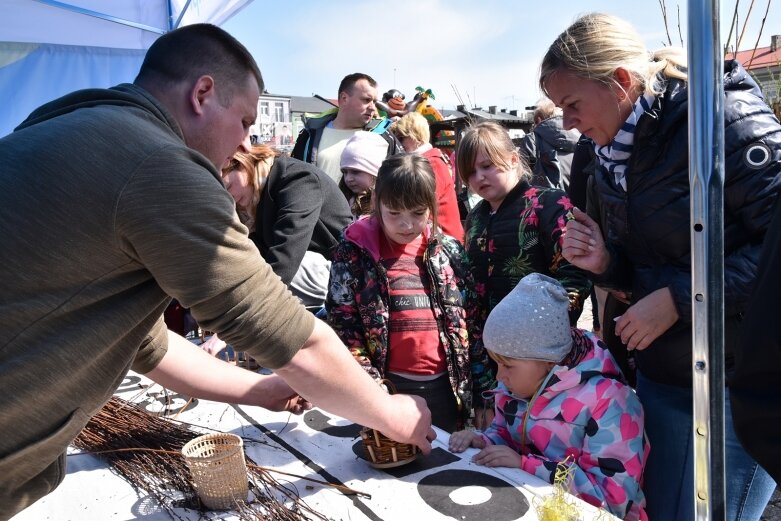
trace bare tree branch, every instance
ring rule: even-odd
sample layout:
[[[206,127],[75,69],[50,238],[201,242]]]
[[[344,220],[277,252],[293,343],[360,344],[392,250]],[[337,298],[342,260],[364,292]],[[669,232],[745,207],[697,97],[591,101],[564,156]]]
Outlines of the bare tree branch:
[[[736,0],[735,7],[732,20],[730,24],[730,31],[728,35],[724,49],[724,53],[725,59],[729,51],[729,44],[731,40],[734,28],[735,30],[737,26],[737,18],[738,12],[739,0]],[[738,50],[736,44],[733,55],[733,60]],[[737,32],[736,34],[736,41],[737,39]]]
[[[676,4],[677,6],[678,29],[678,31],[680,42],[680,46],[682,47],[684,46],[681,27],[680,5],[681,4]]]
[[[672,43],[669,31],[667,15],[667,11],[666,7],[665,0],[659,0],[659,3],[662,14],[663,20],[664,25],[668,40],[668,45],[672,46]]]
[[[752,52],[751,58],[746,68],[748,70],[750,69],[757,49],[759,44],[760,39],[764,28],[771,3],[771,0],[768,0],[765,14],[764,14],[757,38],[754,48]]]
[[[736,51],[739,50],[743,37],[746,31],[746,27],[754,4],[754,0],[751,0],[748,11],[744,19],[742,30],[740,31],[736,47]]]

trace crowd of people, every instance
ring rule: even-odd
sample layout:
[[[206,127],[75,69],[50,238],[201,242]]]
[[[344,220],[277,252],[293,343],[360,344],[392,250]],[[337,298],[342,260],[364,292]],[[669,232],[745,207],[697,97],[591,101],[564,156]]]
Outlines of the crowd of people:
[[[546,97],[538,102],[533,129],[518,148],[504,127],[492,122],[474,123],[458,136],[455,161],[432,145],[427,120],[415,111],[390,119],[376,118],[377,82],[366,73],[349,74],[338,87],[338,109],[307,120],[289,156],[247,137],[264,83],[254,59],[240,43],[217,27],[201,23],[166,33],[151,46],[134,83],[76,92],[40,107],[0,142],[0,231],[7,241],[0,254],[4,342],[0,350],[0,425],[7,426],[0,437],[0,520],[9,518],[55,488],[63,478],[66,446],[106,401],[130,368],[190,396],[300,413],[314,405],[430,452],[436,426],[450,434],[450,451],[478,448],[476,464],[519,468],[552,483],[562,465],[572,470],[568,491],[622,519],[685,520],[694,518],[690,205],[687,138],[687,65],[682,49],[668,48],[649,54],[633,26],[609,14],[582,15],[553,41],[541,63],[539,84]],[[774,389],[753,351],[778,360],[778,335],[760,320],[778,284],[771,267],[779,248],[762,248],[781,223],[771,221],[781,178],[781,127],[750,76],[737,62],[726,62],[724,74],[725,150],[724,211],[725,316],[727,519],[759,519],[779,476],[778,449],[771,434],[748,433],[747,424],[763,414],[780,416],[766,394]],[[202,349],[166,328],[162,315],[171,298],[190,310],[200,327],[214,333]],[[261,376],[212,357],[229,343],[275,373]],[[588,296],[599,295],[593,332],[577,328],[577,322]],[[462,184],[479,200],[462,222],[455,189]],[[752,298],[758,276],[768,285]],[[744,319],[754,335],[741,336]]]

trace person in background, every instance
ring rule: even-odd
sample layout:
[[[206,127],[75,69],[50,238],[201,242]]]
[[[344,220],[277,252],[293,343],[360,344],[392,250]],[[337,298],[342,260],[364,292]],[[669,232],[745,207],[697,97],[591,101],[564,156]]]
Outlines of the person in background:
[[[466,223],[466,249],[472,275],[476,285],[476,295],[466,304],[470,314],[474,314],[476,327],[470,330],[470,346],[477,427],[485,427],[494,408],[483,402],[483,393],[495,386],[495,367],[484,348],[479,329],[495,305],[504,298],[523,277],[531,273],[541,273],[557,279],[566,289],[569,296],[571,325],[575,325],[581,313],[584,300],[590,292],[591,284],[585,272],[562,257],[560,242],[572,209],[569,199],[562,190],[530,186],[530,175],[512,142],[506,129],[493,122],[484,122],[469,127],[461,138],[457,151],[458,172],[475,193],[483,198],[469,213]]]
[[[778,319],[777,299],[781,291],[781,279],[778,268],[781,257],[781,205],[777,201],[758,267],[757,277],[739,334],[739,348],[735,353],[734,371],[729,381],[730,393],[735,429],[744,447],[767,471],[777,483],[781,482],[781,407],[778,398],[781,394],[781,339],[778,328],[768,326]]]
[[[249,229],[249,237],[256,245],[261,255],[297,298],[310,310],[322,308],[327,290],[330,259],[343,230],[351,221],[349,207],[334,182],[318,168],[295,159],[287,157],[265,145],[257,145],[246,152],[238,152],[222,171],[223,183],[236,202],[236,208],[241,221]]]
[[[316,314],[322,309],[327,291],[331,256],[345,227],[351,222],[349,209],[332,180],[316,167],[291,158],[264,144],[252,146],[248,152],[237,152],[222,171],[223,184],[236,202],[236,210],[240,220],[248,229],[250,238],[274,272],[308,310]],[[217,334],[213,334],[201,344],[201,349],[217,357],[228,345]]]
[[[339,188],[347,200],[354,219],[371,213],[371,198],[378,171],[387,153],[387,143],[378,134],[371,132],[358,132],[349,139],[342,154],[340,164],[341,164],[342,178],[339,183]]]
[[[436,178],[438,209],[438,222],[443,232],[463,242],[464,238],[464,231],[461,221],[453,175],[448,157],[441,151],[430,144],[430,135],[429,124],[425,117],[416,112],[410,112],[403,116],[391,126],[391,131],[399,140],[406,151],[420,154],[430,162]]]
[[[630,295],[630,306],[616,321],[616,332],[635,355],[637,366],[637,391],[646,413],[646,431],[653,447],[647,463],[644,488],[649,519],[688,520],[694,518],[692,383],[691,236],[688,148],[688,87],[684,50],[670,47],[649,54],[635,28],[620,18],[599,13],[582,16],[555,39],[541,64],[540,87],[564,112],[564,127],[577,128],[594,141],[598,164],[594,175],[605,228],[579,209],[567,226],[562,252],[570,262],[590,272],[595,283]],[[780,184],[781,160],[781,126],[763,100],[755,82],[736,61],[724,63],[724,139],[725,147],[724,212],[724,281],[725,371],[729,382],[738,341],[738,326],[745,311]],[[725,402],[726,519],[759,520],[776,484],[741,446],[735,435],[729,398]]]
[[[531,184],[539,186],[556,188],[567,191],[570,183],[570,172],[575,150],[580,134],[577,130],[563,128],[561,109],[557,108],[549,98],[543,97],[537,103],[533,114],[534,124],[532,131],[525,135],[519,148],[522,157],[528,164],[532,172]]]
[[[240,146],[245,153],[264,83],[251,53],[225,31],[208,24],[193,24],[163,34],[150,46],[135,82],[110,88],[77,91],[39,107],[10,134],[0,139],[0,286],[2,294],[0,365],[0,519],[8,519],[57,487],[65,475],[67,446],[108,400],[131,368],[172,390],[194,397],[301,412],[300,395],[328,411],[430,451],[430,412],[418,396],[387,396],[353,361],[333,331],[303,308],[260,256],[236,214],[234,201],[221,183],[220,171]],[[265,376],[228,365],[200,351],[197,346],[166,330],[162,315],[172,296],[191,311],[198,322],[276,372]]]
[[[391,121],[384,118],[376,120],[377,83],[371,76],[361,73],[354,73],[344,77],[338,89],[339,107],[307,120],[295,143],[291,156],[319,167],[337,184],[341,178],[340,159],[344,148],[349,138],[359,131],[371,131],[381,136],[387,143],[386,157],[403,151],[400,145],[393,135],[387,131]]]
[[[380,168],[374,192],[374,212],[371,217],[357,221],[348,227],[334,257],[326,306],[328,321],[362,367],[377,380],[388,379],[400,393],[423,396],[431,410],[434,425],[450,432],[465,425],[471,412],[471,393],[467,325],[463,306],[464,295],[473,289],[462,246],[455,239],[440,232],[438,227],[435,179],[429,162],[424,157],[404,153],[385,160]]]
[[[569,468],[572,474],[569,490],[574,495],[624,520],[648,519],[644,511],[645,501],[641,486],[644,463],[650,448],[644,436],[644,419],[642,405],[632,389],[626,384],[614,359],[594,334],[570,326],[568,314],[569,299],[566,291],[555,279],[535,273],[523,278],[492,311],[483,329],[484,345],[498,365],[498,387],[494,390],[496,411],[491,424],[482,432],[465,430],[450,435],[449,447],[452,452],[462,452],[469,446],[483,449],[471,459],[479,465],[519,468],[552,484],[559,466]]]

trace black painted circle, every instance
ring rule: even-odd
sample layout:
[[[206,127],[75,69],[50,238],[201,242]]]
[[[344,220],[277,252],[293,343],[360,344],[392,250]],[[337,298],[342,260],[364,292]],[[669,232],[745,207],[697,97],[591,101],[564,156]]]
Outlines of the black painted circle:
[[[469,470],[452,469],[438,472],[425,476],[418,484],[418,492],[421,497],[430,507],[444,515],[463,521],[514,521],[524,516],[529,509],[530,505],[524,494],[510,483],[494,476]],[[475,486],[487,488],[491,495],[487,501],[474,505],[463,505],[456,503],[450,498],[450,493],[467,486]]]
[[[337,426],[329,423],[332,418],[322,413],[320,410],[312,409],[304,414],[303,418],[306,425],[315,430],[331,436],[345,438],[355,438],[359,435],[362,428],[360,425],[352,424]]]

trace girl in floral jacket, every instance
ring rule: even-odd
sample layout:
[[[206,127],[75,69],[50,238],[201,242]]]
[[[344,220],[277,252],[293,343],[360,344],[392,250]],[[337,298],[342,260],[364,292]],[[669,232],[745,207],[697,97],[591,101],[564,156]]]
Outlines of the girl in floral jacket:
[[[495,305],[504,298],[523,277],[531,273],[542,273],[559,281],[569,294],[569,320],[573,326],[581,314],[583,302],[590,292],[591,284],[585,272],[566,261],[561,254],[561,236],[571,215],[572,203],[562,190],[530,186],[528,180],[530,175],[505,129],[494,122],[484,122],[471,126],[461,138],[457,151],[457,170],[463,181],[483,200],[472,209],[467,217],[465,246],[476,290],[476,298],[469,301],[466,307],[478,326],[482,325]],[[477,426],[485,426],[490,420],[491,407],[482,401],[482,393],[495,386],[495,367],[483,347],[479,326],[470,331],[471,358]],[[519,314],[518,320],[526,319]]]
[[[465,424],[471,410],[471,387],[467,328],[463,302],[471,286],[463,249],[458,241],[437,231],[435,178],[427,159],[413,154],[403,154],[386,159],[379,170],[374,192],[374,214],[349,225],[333,257],[329,290],[326,302],[328,321],[361,365],[375,378],[391,380],[398,392],[423,396],[431,410],[433,424],[450,432]]]
[[[540,274],[531,274],[523,279],[491,313],[485,325],[483,337],[486,348],[498,364],[498,387],[494,391],[496,413],[491,424],[484,432],[460,431],[451,435],[449,443],[452,451],[461,452],[470,446],[482,449],[472,460],[476,463],[488,466],[517,467],[552,484],[558,466],[568,467],[570,471],[569,491],[590,504],[600,507],[621,518],[630,520],[647,519],[641,480],[649,447],[644,435],[644,415],[639,399],[625,382],[613,357],[595,335],[569,326],[567,313],[568,297],[563,287],[555,280]],[[525,314],[530,320],[518,320],[519,314]]]

